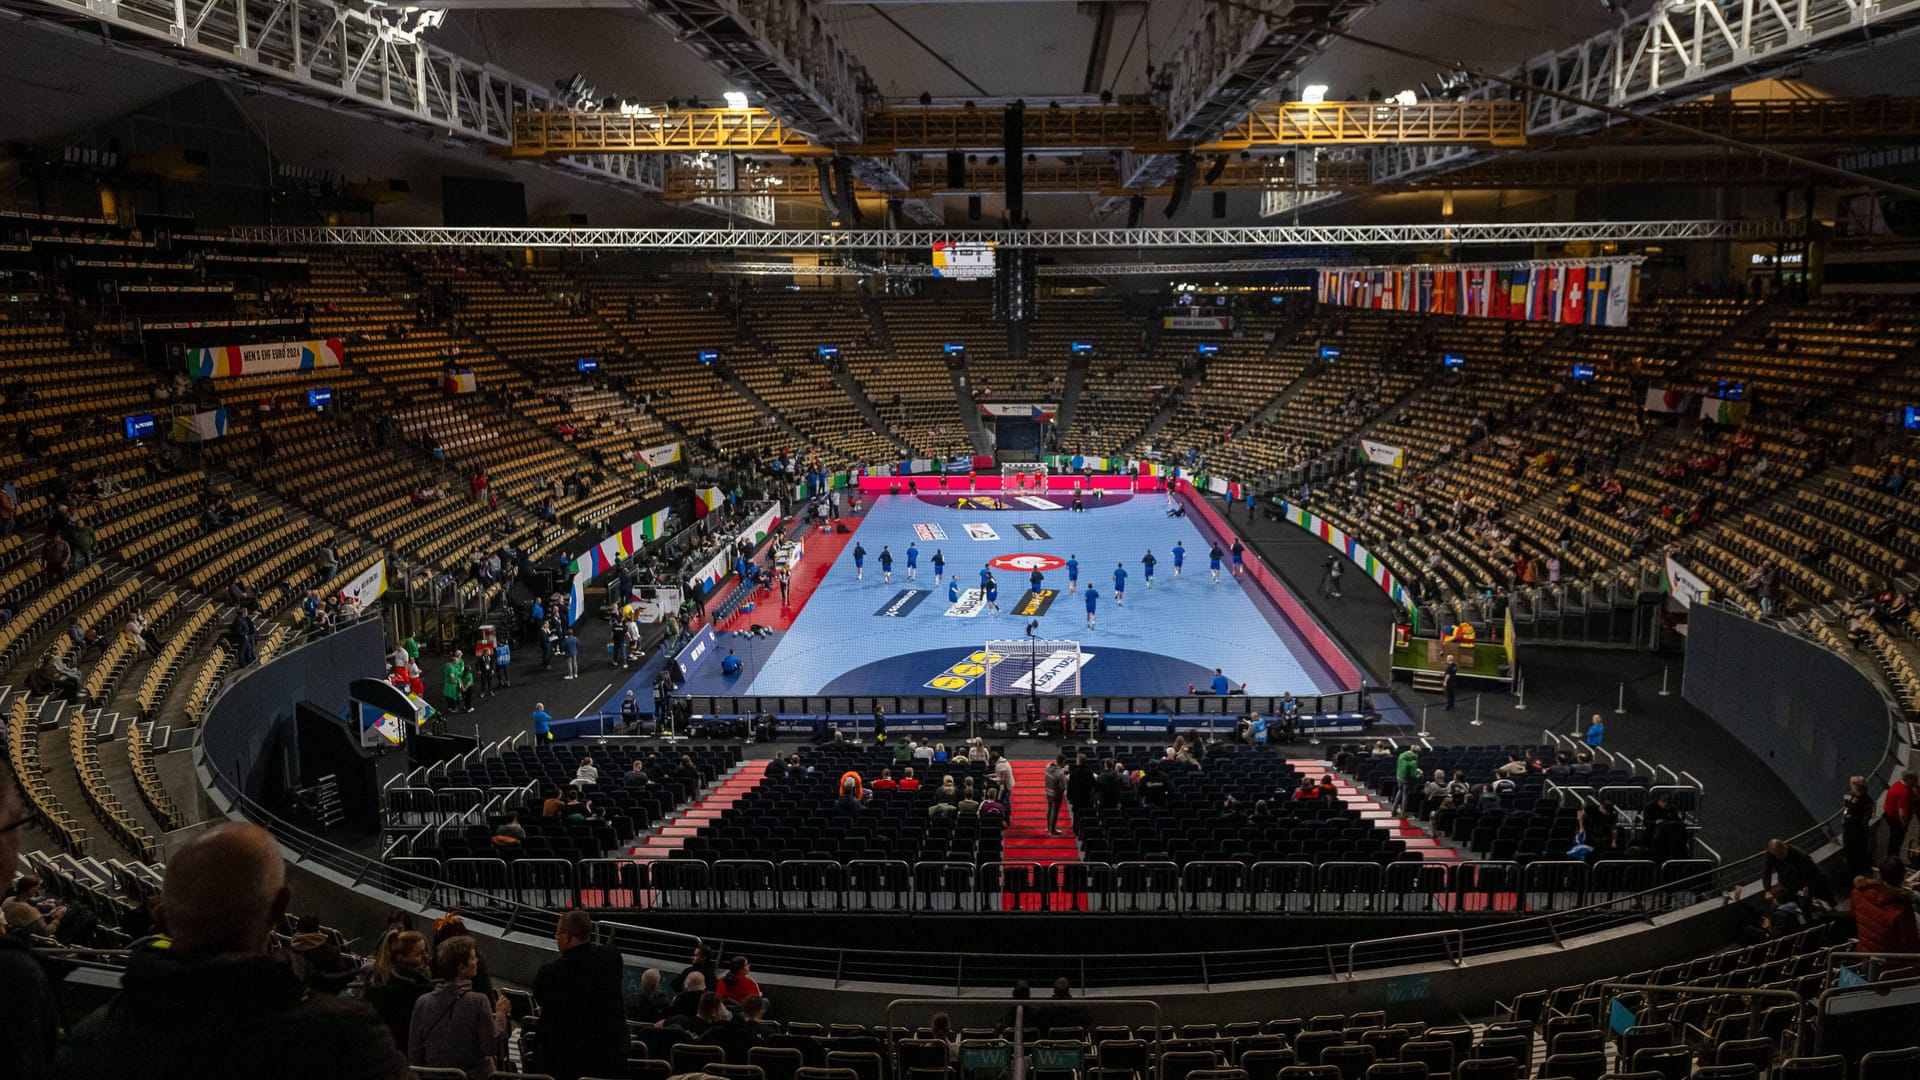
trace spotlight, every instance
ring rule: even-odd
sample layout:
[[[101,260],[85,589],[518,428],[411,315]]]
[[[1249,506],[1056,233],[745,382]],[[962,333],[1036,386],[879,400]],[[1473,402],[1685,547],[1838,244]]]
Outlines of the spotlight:
[[[991,155],[987,160],[987,164],[990,166],[997,166],[1001,160],[998,155]]]
[[[748,97],[745,93],[737,91],[726,91],[723,95],[727,108],[737,110],[743,110],[749,108]]]
[[[1029,164],[1037,164],[1037,154],[1029,153],[1026,157],[1026,162]]]
[[[705,107],[697,97],[688,98],[687,105],[688,109],[700,109]]]
[[[1054,109],[1058,109],[1060,106],[1058,101],[1049,101],[1049,108]]]
[[[1107,89],[1102,89],[1099,94],[1099,101],[1103,104],[1111,104],[1113,97],[1111,90]]]
[[[971,100],[964,101],[963,108],[970,109],[976,108],[976,103]]]
[[[667,100],[667,108],[676,110],[680,108],[681,102],[677,97],[669,97]]]
[[[1311,84],[1306,86],[1301,96],[1301,102],[1309,104],[1317,104],[1324,103],[1329,87],[1325,84]]]

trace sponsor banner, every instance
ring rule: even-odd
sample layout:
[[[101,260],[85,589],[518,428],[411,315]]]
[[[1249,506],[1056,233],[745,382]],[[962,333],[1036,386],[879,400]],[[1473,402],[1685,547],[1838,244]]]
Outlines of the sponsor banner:
[[[342,366],[345,357],[342,343],[338,338],[191,349],[186,350],[185,364],[187,373],[194,378],[217,378]]]
[[[1330,546],[1346,555],[1374,580],[1383,591],[1404,609],[1411,611],[1413,607],[1410,595],[1385,564],[1360,544],[1351,540],[1340,530],[1311,512],[1293,504],[1281,501],[1279,505],[1288,521],[1326,542]]]
[[[951,665],[947,669],[924,684],[927,688],[957,693],[965,690],[984,675],[988,664],[1000,662],[1001,655],[984,651],[975,651]]]
[[[880,617],[903,617],[909,614],[930,595],[930,590],[901,590],[874,614]]]
[[[640,474],[681,461],[681,443],[675,442],[640,450],[636,454],[636,468]]]
[[[939,524],[923,523],[915,523],[914,529],[917,539],[925,541],[943,541],[947,539],[947,535]]]
[[[944,614],[946,617],[967,618],[977,617],[985,608],[984,592],[977,588],[961,591],[959,600],[951,604]]]
[[[1667,591],[1683,608],[1687,608],[1697,601],[1704,601],[1710,598],[1710,588],[1705,581],[1668,556],[1665,561]]]
[[[674,658],[686,676],[691,677],[702,660],[716,650],[717,638],[711,625],[702,628]]]
[[[1031,509],[1050,511],[1056,511],[1064,509],[1062,505],[1047,498],[1029,495],[1017,497],[1015,501]]]
[[[1032,673],[1023,675],[1013,683],[1013,690],[1026,691],[1032,690],[1037,679],[1039,693],[1054,693],[1069,685],[1074,675],[1083,669],[1096,656],[1092,653],[1058,650],[1038,660]]]
[[[980,407],[985,415],[997,417],[1040,420],[1051,420],[1055,416],[1058,406],[1053,404],[1026,404],[982,403]]]
[[[711,560],[689,579],[697,586],[709,591],[732,570],[732,548],[743,542],[747,543],[756,548],[768,537],[774,523],[780,518],[780,505],[775,503],[734,536],[734,543],[722,548]]]
[[[969,509],[1003,510],[1007,507],[1004,502],[997,497],[989,496],[970,495],[958,498],[955,504],[956,508]]]
[[[228,413],[225,407],[204,411],[190,415],[179,415],[174,417],[170,437],[171,441],[178,443],[210,441],[224,436],[228,429]]]
[[[983,523],[967,523],[962,526],[971,540],[978,541],[996,541],[1000,539],[999,535],[993,530],[991,526]]]
[[[1037,524],[1029,523],[1019,523],[1014,526],[1016,530],[1024,539],[1034,541],[1051,539],[1050,535]]]
[[[1017,553],[1001,555],[989,560],[987,564],[990,568],[1020,574],[1028,574],[1037,569],[1044,573],[1062,569],[1066,566],[1065,560],[1053,555],[1033,553]]]
[[[1163,316],[1163,328],[1171,330],[1226,331],[1232,328],[1231,317],[1219,315],[1180,314]]]
[[[1011,614],[1018,617],[1039,617],[1045,615],[1057,596],[1059,591],[1052,589],[1032,590],[1026,591],[1011,609]]]
[[[378,599],[386,590],[385,561],[381,559],[345,585],[341,593],[348,599],[363,605]]]
[[[1362,438],[1359,442],[1370,463],[1400,469],[1404,464],[1404,452],[1402,448]]]

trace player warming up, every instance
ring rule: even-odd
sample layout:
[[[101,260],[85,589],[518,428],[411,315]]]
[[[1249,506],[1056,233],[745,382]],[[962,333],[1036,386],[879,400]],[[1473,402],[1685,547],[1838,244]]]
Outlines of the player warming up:
[[[1143,576],[1148,589],[1153,589],[1153,580],[1154,568],[1157,561],[1149,548],[1142,557]]]
[[[1079,573],[1079,565],[1077,561],[1077,555],[1071,555],[1066,563],[1066,567],[1069,583],[1069,596],[1076,592]]]
[[[958,581],[957,576],[948,580],[948,596],[950,604],[958,603],[959,597]]]
[[[1221,567],[1223,553],[1216,541],[1211,546],[1209,552],[1209,564],[1213,582],[1218,583]]]
[[[857,540],[853,552],[854,563],[856,570],[856,580],[863,580],[863,572],[866,549]]]
[[[1087,626],[1089,630],[1096,629],[1096,612],[1098,596],[1097,590],[1090,585],[1084,594],[1087,619]]]
[[[997,581],[989,574],[985,574],[985,597],[989,613],[994,616],[998,616],[1001,612],[997,603],[998,590]]]
[[[1041,570],[1036,567],[1030,574],[1030,587],[1036,593],[1040,592],[1044,585],[1044,576]]]
[[[1235,577],[1242,576],[1243,568],[1244,547],[1241,541],[1237,537],[1231,546],[1232,566],[1232,572]]]
[[[1117,563],[1113,576],[1114,588],[1115,607],[1124,606],[1123,595],[1127,574],[1122,563]]]
[[[905,552],[906,580],[913,581],[917,579],[918,552],[914,541],[910,541],[909,546]]]
[[[1185,553],[1185,548],[1178,540],[1172,550],[1173,560],[1173,571],[1176,578],[1181,577]]]
[[[894,559],[889,547],[883,544],[883,548],[878,557],[879,564],[883,572],[883,583],[890,583],[891,577],[891,571]]]
[[[943,576],[945,561],[942,550],[937,548],[931,559],[931,564],[935,574],[935,581],[936,585],[940,584]]]

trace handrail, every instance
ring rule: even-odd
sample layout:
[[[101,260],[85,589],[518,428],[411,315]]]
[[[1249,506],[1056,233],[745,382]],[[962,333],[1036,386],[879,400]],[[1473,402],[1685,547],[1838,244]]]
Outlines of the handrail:
[[[1413,935],[1406,935],[1396,939],[1389,939],[1397,942],[1408,943],[1432,939],[1437,939],[1442,941],[1459,940],[1459,948],[1448,956],[1449,961],[1455,968],[1464,966],[1466,955],[1464,930],[1459,928],[1451,928]],[[1347,955],[1347,978],[1351,980],[1355,979],[1355,962],[1357,950],[1363,945],[1377,944],[1381,942],[1356,941],[1349,944]]]
[[[1758,1020],[1758,1003],[1762,998],[1785,999],[1796,1006],[1794,1033],[1795,1056],[1804,1051],[1806,1026],[1807,999],[1797,991],[1708,985],[1639,983],[1619,981],[1602,983],[1596,988],[1604,993],[1621,990],[1644,993],[1679,993],[1721,997],[1748,997],[1754,1002],[1751,1012],[1753,1019]],[[1758,1030],[1759,1024],[1751,1023],[1750,1030]]]

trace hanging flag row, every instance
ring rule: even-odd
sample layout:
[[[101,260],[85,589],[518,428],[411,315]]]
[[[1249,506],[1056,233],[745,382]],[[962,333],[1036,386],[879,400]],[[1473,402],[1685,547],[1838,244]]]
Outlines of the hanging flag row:
[[[1635,259],[1537,262],[1435,266],[1379,266],[1320,271],[1317,297],[1322,304],[1370,309],[1616,327],[1627,326]]]

